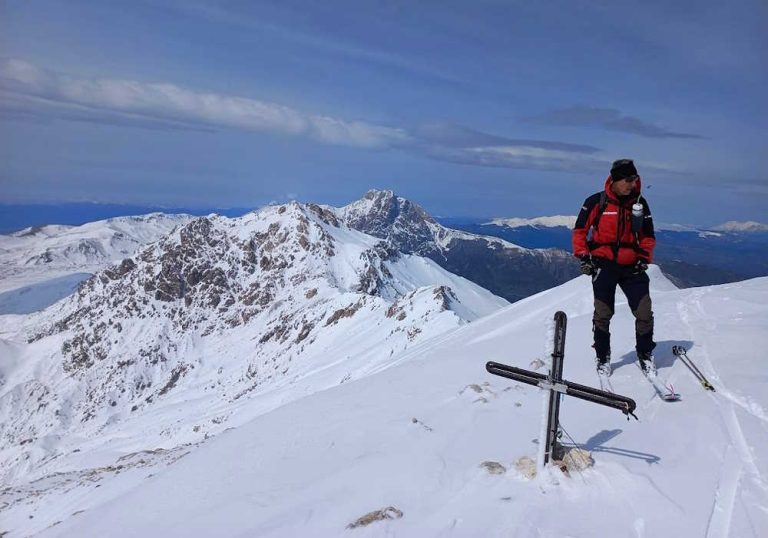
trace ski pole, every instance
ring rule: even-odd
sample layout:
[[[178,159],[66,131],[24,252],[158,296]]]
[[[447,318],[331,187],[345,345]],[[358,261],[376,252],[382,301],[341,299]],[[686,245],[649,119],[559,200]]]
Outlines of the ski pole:
[[[687,355],[687,350],[681,346],[673,346],[673,353],[683,362],[699,381],[705,389],[715,392],[715,389],[712,385],[701,372],[695,364]]]

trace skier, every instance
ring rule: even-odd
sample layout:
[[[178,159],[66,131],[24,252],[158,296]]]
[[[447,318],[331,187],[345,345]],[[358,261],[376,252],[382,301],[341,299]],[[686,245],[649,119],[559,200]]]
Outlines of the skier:
[[[657,374],[652,351],[656,345],[653,339],[654,322],[647,273],[648,263],[652,262],[655,237],[651,214],[647,201],[641,194],[641,181],[633,161],[629,159],[620,159],[613,163],[603,191],[594,194],[587,198],[579,213],[572,235],[573,254],[580,259],[581,272],[592,277],[594,300],[593,331],[598,375],[607,376],[611,374],[610,360],[611,356],[609,324],[613,315],[616,286],[620,287],[626,296],[635,319],[636,351],[643,372],[651,379]]]

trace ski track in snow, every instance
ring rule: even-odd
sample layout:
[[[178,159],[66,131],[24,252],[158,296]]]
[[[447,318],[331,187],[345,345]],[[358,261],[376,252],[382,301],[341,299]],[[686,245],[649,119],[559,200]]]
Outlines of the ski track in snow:
[[[721,469],[720,477],[707,530],[706,538],[728,538],[730,529],[733,512],[743,466],[742,462],[733,445],[729,445],[726,450],[723,465]]]
[[[697,354],[697,361],[704,364],[705,376],[709,372],[715,372],[710,379],[717,380],[716,391],[729,400],[760,420],[764,422],[768,423],[768,413],[760,405],[748,398],[734,393],[725,386],[710,361],[705,346],[701,346],[700,350]],[[696,309],[697,318],[697,323],[706,324],[707,334],[713,334],[716,330],[716,325],[708,320],[700,301],[696,300],[693,304]],[[688,308],[684,303],[680,302],[677,307],[682,319],[690,329],[691,317]],[[696,297],[701,297],[706,292],[696,292]]]
[[[745,470],[751,481],[757,486],[762,506],[768,505],[768,487],[759,470],[736,413],[736,406],[741,408],[750,415],[763,422],[768,422],[768,418],[762,407],[746,398],[735,394],[725,386],[710,360],[706,344],[697,346],[697,359],[704,367],[705,375],[714,372],[711,378],[717,380],[716,393],[708,392],[709,398],[716,402],[718,393],[728,401],[728,405],[716,405],[722,416],[731,443],[727,448],[708,526],[706,538],[727,538],[730,534],[730,530],[735,504],[741,488],[741,477]],[[691,303],[695,313],[695,321],[687,304],[678,301],[677,308],[681,320],[688,328],[689,335],[693,341],[693,326],[704,326],[706,335],[717,334],[717,325],[709,319],[700,301],[701,297],[711,291],[707,289],[694,292]]]
[[[736,499],[740,491],[741,477],[744,473],[756,487],[754,493],[758,495],[762,507],[768,506],[768,488],[755,462],[754,456],[745,437],[736,413],[736,407],[730,403],[726,406],[718,406],[732,442],[728,447],[721,472],[720,482],[716,491],[712,515],[710,520],[707,538],[729,537],[730,525],[733,515]],[[747,513],[749,507],[745,506]],[[714,395],[709,396],[714,399]]]
[[[751,449],[744,435],[743,430],[736,414],[736,408],[732,405],[719,407],[730,436],[734,443],[734,447],[742,463],[748,472],[749,476],[763,493],[768,492],[768,487],[757,466]]]

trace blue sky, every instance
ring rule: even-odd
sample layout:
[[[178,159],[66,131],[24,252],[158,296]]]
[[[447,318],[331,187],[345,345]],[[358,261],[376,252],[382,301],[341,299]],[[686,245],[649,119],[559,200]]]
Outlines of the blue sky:
[[[247,207],[293,199],[343,205],[372,188],[392,189],[438,215],[529,216],[576,213],[584,198],[601,187],[612,159],[634,157],[658,221],[711,225],[727,220],[767,220],[768,175],[761,164],[768,149],[768,101],[764,97],[768,79],[768,5],[763,1],[596,2],[462,1],[421,2],[377,1],[277,2],[201,1],[65,2],[8,0],[0,3],[0,203],[96,202],[196,207]]]

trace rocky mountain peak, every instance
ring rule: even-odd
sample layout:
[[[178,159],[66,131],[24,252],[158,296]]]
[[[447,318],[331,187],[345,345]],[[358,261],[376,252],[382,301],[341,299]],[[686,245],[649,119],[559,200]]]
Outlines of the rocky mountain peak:
[[[349,227],[380,238],[389,240],[400,251],[422,253],[424,245],[433,241],[433,235],[432,227],[439,226],[429,214],[420,206],[407,199],[397,196],[392,190],[370,190],[359,200],[340,209],[339,213],[342,219]]]
[[[362,201],[368,201],[368,214],[377,218],[393,224],[399,220],[409,221],[415,223],[422,221],[431,222],[435,222],[433,218],[420,206],[405,198],[398,196],[391,190],[377,190],[373,189],[368,191],[363,197]]]
[[[336,211],[340,219],[350,227],[386,240],[393,248],[406,253],[414,253],[431,259],[450,272],[462,276],[511,301],[515,301],[542,290],[547,289],[576,275],[577,269],[570,254],[562,250],[540,250],[526,249],[497,237],[477,235],[446,227],[435,221],[422,207],[389,191],[371,190],[361,199]]]

